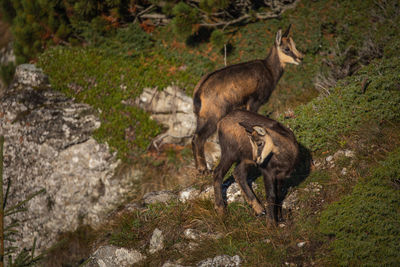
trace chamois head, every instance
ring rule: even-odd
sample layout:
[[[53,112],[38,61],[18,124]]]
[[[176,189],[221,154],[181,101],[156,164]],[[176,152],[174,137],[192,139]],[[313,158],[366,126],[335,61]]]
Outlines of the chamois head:
[[[261,165],[271,152],[276,152],[276,148],[268,131],[268,130],[261,126],[252,125],[247,122],[240,122],[239,125],[243,127],[246,131],[250,141],[252,147],[253,159],[257,164]]]
[[[275,42],[275,46],[278,52],[279,61],[280,61],[282,67],[285,67],[286,64],[293,64],[298,65],[302,60],[304,55],[297,50],[294,42],[292,38],[288,36],[290,31],[291,25],[291,23],[286,30],[283,35],[281,29],[277,31]]]

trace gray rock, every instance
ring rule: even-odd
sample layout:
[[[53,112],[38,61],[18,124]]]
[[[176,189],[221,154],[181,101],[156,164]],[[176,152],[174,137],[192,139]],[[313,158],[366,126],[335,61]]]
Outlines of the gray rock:
[[[225,255],[221,255],[213,258],[209,258],[200,262],[195,266],[200,267],[232,267],[241,266],[241,260],[239,256],[237,255],[230,257],[232,256]]]
[[[326,157],[326,160],[328,163],[333,161],[334,157],[333,159],[333,156],[329,155],[331,156]]]
[[[200,193],[200,190],[196,189],[193,187],[189,187],[179,192],[179,193],[178,197],[179,201],[183,202],[183,203],[189,200],[192,200],[198,197]]]
[[[302,241],[304,242],[301,242],[297,243],[297,247],[299,247],[300,248],[305,246],[306,242]]]
[[[282,208],[288,210],[299,210],[298,201],[299,201],[298,196],[298,190],[295,190],[286,196],[282,203]]]
[[[201,237],[201,233],[200,233],[194,229],[189,229],[191,228],[184,230],[184,236],[186,239],[195,240],[199,240]]]
[[[39,67],[38,69],[35,65],[29,64],[23,64],[16,67],[14,82],[16,82],[22,85],[28,85],[26,86],[37,87],[44,86],[48,85],[48,78],[43,72]]]
[[[179,264],[168,262],[165,263],[161,266],[164,267],[190,267],[188,266],[184,266]]]
[[[150,192],[146,193],[143,197],[143,200],[144,204],[148,205],[149,204],[161,203],[165,203],[172,200],[177,198],[177,196],[173,193],[170,191],[152,191],[154,192]]]
[[[121,248],[110,245],[108,246],[103,246],[99,248],[93,253],[88,262],[88,263],[83,266],[92,267],[127,267],[139,262],[145,259],[146,257],[136,250],[130,250],[125,248]]]
[[[163,249],[164,247],[164,237],[162,231],[157,228],[153,231],[153,232],[152,236],[150,240],[149,249],[149,253],[152,254],[153,254]]]
[[[156,137],[153,141],[153,145],[157,148],[166,143],[171,143],[185,145],[189,143],[196,128],[196,119],[193,110],[193,103],[192,98],[188,96],[176,86],[169,86],[162,91],[160,91],[156,88],[145,88],[140,96],[135,100],[134,104],[151,113],[151,118],[166,126],[168,130]],[[211,169],[215,163],[220,157],[220,148],[218,144],[218,138],[216,134],[214,134],[205,145],[205,149],[206,161],[209,169]],[[127,104],[131,103],[123,102]]]
[[[351,158],[355,157],[355,152],[350,150],[345,150],[344,153],[346,157],[351,157]]]
[[[115,171],[119,163],[115,154],[111,154],[107,144],[99,144],[91,136],[94,130],[100,127],[100,121],[89,105],[78,103],[60,93],[47,88],[40,90],[26,84],[15,82],[1,99],[0,104],[0,134],[5,136],[4,153],[4,181],[12,180],[8,206],[13,205],[40,189],[44,188],[47,192],[34,198],[25,205],[29,212],[13,215],[21,221],[21,225],[18,230],[23,234],[12,244],[20,248],[29,247],[37,236],[37,247],[39,251],[50,246],[60,232],[73,231],[81,224],[87,224],[95,227],[107,218],[107,213],[120,203],[133,187],[131,179],[115,176]],[[22,66],[17,74],[16,81],[24,81],[29,78],[35,84],[41,84],[43,75],[38,70],[31,66]],[[27,73],[31,69],[33,73]],[[23,77],[18,76],[23,73]]]
[[[196,127],[196,120],[193,111],[193,104],[192,99],[188,96],[176,86],[169,86],[162,91],[160,91],[156,88],[145,88],[140,96],[136,99],[135,104],[144,109],[152,113],[152,118],[168,127],[167,132],[159,136],[156,140],[155,145],[158,146],[164,143],[177,143],[186,144],[190,139]]]
[[[222,237],[222,234],[218,233],[204,233],[199,231],[195,229],[188,228],[183,233],[185,238],[189,240],[199,241],[201,239],[207,239],[205,238],[212,239],[218,239]]]

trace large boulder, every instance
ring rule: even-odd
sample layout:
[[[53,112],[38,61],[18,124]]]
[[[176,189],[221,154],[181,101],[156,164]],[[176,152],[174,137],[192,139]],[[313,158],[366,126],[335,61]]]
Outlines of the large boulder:
[[[193,103],[192,98],[188,96],[180,89],[176,86],[169,86],[161,91],[156,88],[145,88],[142,93],[135,101],[135,105],[151,113],[151,118],[167,127],[167,131],[154,138],[153,145],[157,148],[166,143],[186,145],[190,142],[196,128],[196,118],[193,109]],[[205,152],[207,164],[210,169],[220,157],[220,149],[216,134],[214,134],[205,145]]]
[[[33,65],[17,66],[15,82],[1,99],[0,106],[0,135],[5,135],[4,154],[4,182],[12,181],[8,202],[8,207],[24,199],[32,193],[44,188],[46,192],[37,196],[26,204],[27,212],[16,214],[21,222],[20,234],[12,245],[21,248],[31,246],[35,236],[37,239],[37,246],[40,250],[49,246],[57,239],[57,235],[62,232],[75,230],[80,224],[87,224],[95,227],[105,220],[108,211],[120,203],[130,188],[131,179],[127,176],[121,177],[115,175],[115,171],[119,163],[115,155],[110,152],[107,144],[100,144],[91,137],[93,131],[100,127],[100,121],[96,116],[96,112],[88,105],[75,102],[61,93],[52,90],[47,82],[47,77]]]

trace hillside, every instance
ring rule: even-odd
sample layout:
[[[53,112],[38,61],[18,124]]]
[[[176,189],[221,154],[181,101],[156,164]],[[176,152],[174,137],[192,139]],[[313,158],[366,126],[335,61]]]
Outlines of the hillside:
[[[150,114],[135,106],[123,104],[134,101],[146,87],[160,90],[175,84],[190,96],[201,76],[224,65],[224,50],[210,41],[209,31],[183,39],[173,34],[174,28],[170,25],[157,27],[145,33],[136,23],[120,28],[97,44],[89,42],[83,46],[58,45],[45,50],[35,60],[48,76],[53,87],[80,102],[88,103],[96,110],[102,125],[93,135],[98,142],[107,142],[122,162],[120,169],[122,173],[132,166],[139,168],[145,173],[143,179],[134,185],[134,192],[118,211],[112,211],[112,220],[96,230],[83,225],[77,231],[60,235],[61,243],[51,250],[42,263],[46,266],[78,266],[98,247],[105,244],[146,251],[155,227],[163,231],[165,243],[163,250],[147,256],[138,266],[161,266],[168,261],[187,266],[191,266],[206,258],[224,254],[232,256],[239,255],[243,266],[327,266],[382,265],[395,266],[400,263],[400,149],[400,56],[400,4],[396,1],[338,1],[326,0],[322,1],[299,1],[294,8],[286,10],[280,18],[237,25],[225,35],[228,44],[227,63],[231,64],[265,57],[274,40],[276,31],[292,23],[292,36],[299,50],[306,55],[301,66],[288,66],[270,100],[259,112],[278,120],[292,129],[301,145],[301,162],[288,185],[284,214],[285,222],[273,227],[263,218],[256,218],[248,205],[237,201],[229,205],[226,217],[218,217],[213,206],[213,199],[197,199],[185,202],[175,201],[152,204],[128,211],[122,207],[130,203],[139,203],[146,192],[160,190],[170,190],[177,193],[188,185],[200,189],[212,184],[212,177],[186,173],[187,183],[181,183],[176,177],[193,168],[191,146],[168,145],[156,152],[148,149],[152,139],[165,129],[150,118]],[[192,229],[204,235],[218,235],[218,238],[199,238],[194,241],[184,237],[185,229]],[[266,199],[261,179],[256,179],[256,192],[260,199]]]

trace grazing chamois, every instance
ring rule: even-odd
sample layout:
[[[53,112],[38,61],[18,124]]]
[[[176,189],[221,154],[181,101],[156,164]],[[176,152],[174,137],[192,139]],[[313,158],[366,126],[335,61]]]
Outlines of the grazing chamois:
[[[270,50],[268,56],[262,60],[255,60],[229,66],[203,76],[194,89],[193,104],[194,102],[194,111],[197,121],[197,126],[192,141],[192,146],[196,167],[201,172],[207,171],[204,150],[204,145],[207,139],[216,131],[218,121],[232,110],[244,107],[248,110],[257,112],[260,106],[268,100],[284,71],[285,65],[289,63],[298,65],[304,56],[296,49],[294,41],[288,36],[290,29],[290,25],[282,36],[281,29],[277,32],[274,45]]]
[[[283,199],[282,186],[284,180],[288,178],[294,169],[299,157],[299,147],[293,132],[279,122],[250,111],[242,110],[234,110],[218,122],[218,132],[221,149],[221,159],[219,164],[214,171],[214,184],[215,208],[219,214],[223,214],[225,209],[225,205],[222,194],[222,187],[223,179],[230,167],[236,162],[237,164],[233,174],[235,180],[238,184],[244,197],[247,202],[254,210],[257,215],[263,215],[265,212],[263,207],[248,184],[247,179],[249,173],[252,169],[257,168],[263,176],[268,206],[268,216],[276,222],[282,217],[282,212],[281,203]]]

